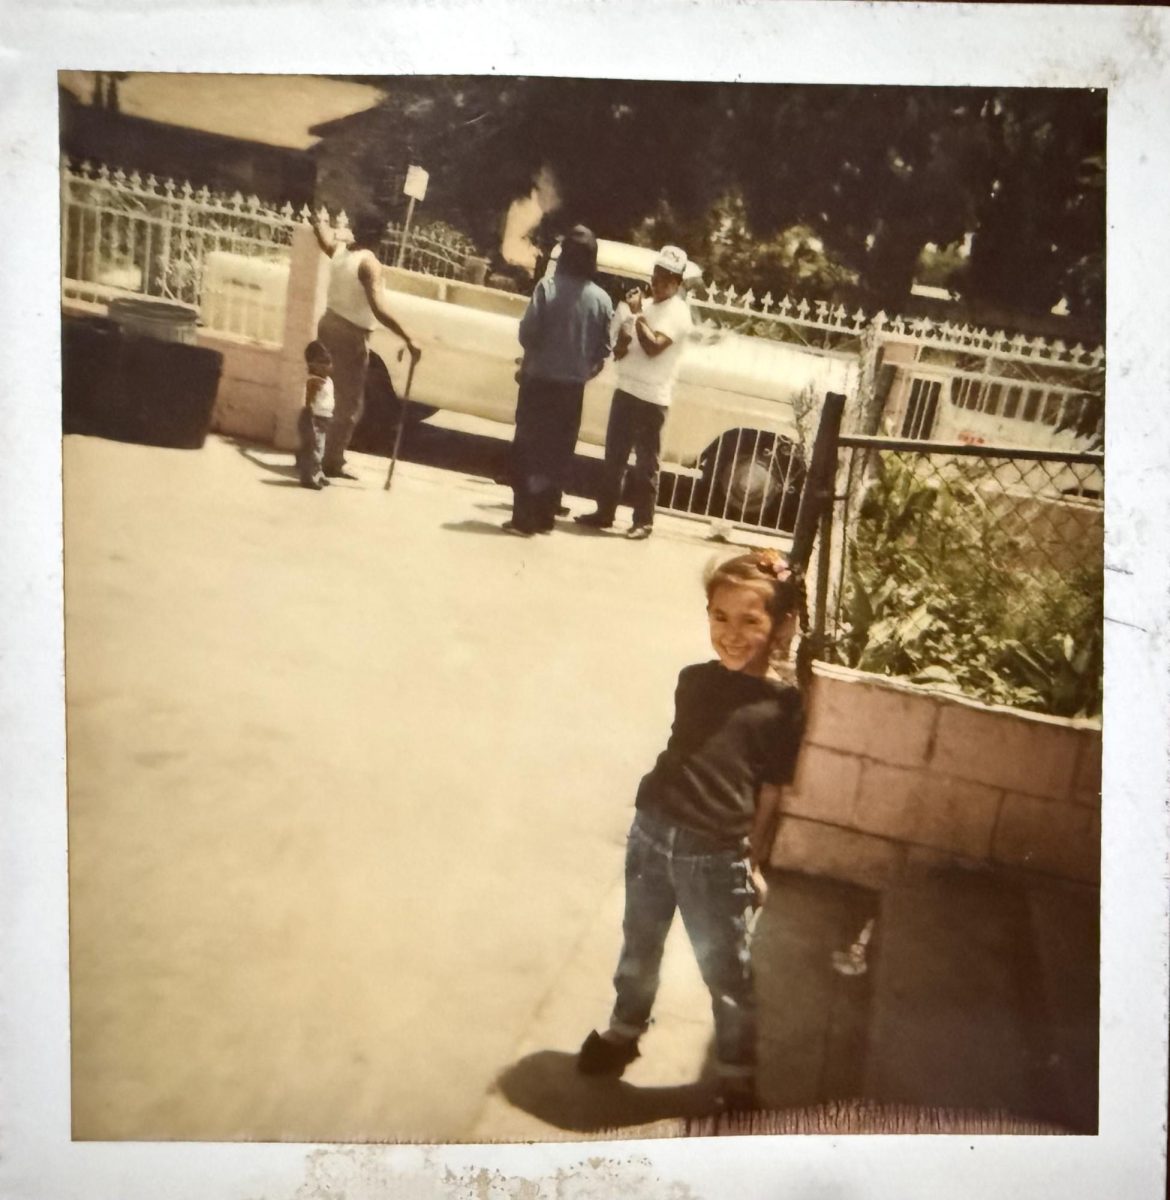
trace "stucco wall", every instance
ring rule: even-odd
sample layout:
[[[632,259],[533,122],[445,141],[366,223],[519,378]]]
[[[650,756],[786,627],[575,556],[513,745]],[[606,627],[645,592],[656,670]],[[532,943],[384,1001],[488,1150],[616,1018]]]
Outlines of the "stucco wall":
[[[300,225],[294,232],[290,254],[290,267],[281,344],[277,345],[200,330],[199,343],[222,352],[224,361],[211,427],[217,432],[270,444],[281,450],[294,450],[298,443],[296,421],[303,399],[305,369],[303,355],[305,346],[315,337],[316,325],[324,306],[327,279],[326,258],[319,251],[309,227]]]
[[[280,381],[281,347],[200,330],[198,343],[223,354],[223,365],[212,420],[213,431],[271,445],[275,437],[276,415],[280,407]]]
[[[1097,723],[1064,720],[991,707],[858,672],[818,665],[809,702],[809,724],[795,782],[787,796],[771,860],[774,865],[881,886],[913,869],[945,862],[1001,866],[1089,883],[1099,880],[1101,737]]]

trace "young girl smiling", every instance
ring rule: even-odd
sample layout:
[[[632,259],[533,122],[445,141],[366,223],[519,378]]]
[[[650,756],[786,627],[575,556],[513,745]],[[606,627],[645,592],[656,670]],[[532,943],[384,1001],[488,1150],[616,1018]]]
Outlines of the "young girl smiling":
[[[734,1111],[755,1107],[756,1022],[749,938],[752,912],[762,903],[765,889],[760,867],[767,855],[779,805],[780,788],[792,779],[804,727],[800,692],[771,673],[772,663],[786,657],[798,624],[806,621],[804,586],[799,575],[774,550],[744,554],[709,569],[705,581],[710,639],[718,659],[682,670],[675,695],[675,717],[668,745],[639,786],[626,855],[624,941],[614,980],[616,999],[607,1030],[590,1032],[579,1052],[578,1069],[585,1074],[618,1076],[639,1053],[638,1040],[649,1026],[666,936],[678,908],[712,1000],[720,1107]]]

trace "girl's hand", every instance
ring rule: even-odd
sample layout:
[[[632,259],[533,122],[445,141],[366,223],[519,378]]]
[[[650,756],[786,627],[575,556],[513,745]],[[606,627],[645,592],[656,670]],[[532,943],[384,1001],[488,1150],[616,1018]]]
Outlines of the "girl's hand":
[[[759,867],[754,864],[751,868],[751,878],[755,895],[753,907],[757,909],[762,908],[767,897],[768,885]]]

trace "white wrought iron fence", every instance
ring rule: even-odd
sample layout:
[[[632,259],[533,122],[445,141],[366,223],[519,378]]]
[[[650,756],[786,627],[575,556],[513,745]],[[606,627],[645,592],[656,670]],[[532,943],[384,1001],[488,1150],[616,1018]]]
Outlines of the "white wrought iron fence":
[[[61,270],[63,299],[101,306],[120,296],[147,296],[198,309],[203,326],[220,332],[277,343],[281,340],[292,229],[309,215],[307,208],[296,214],[289,203],[275,210],[254,197],[213,195],[207,188],[98,166],[61,164]]]
[[[441,224],[433,224],[407,229],[401,223],[390,223],[377,252],[383,263],[422,273],[450,278],[463,278],[467,270],[469,259],[477,256],[476,248],[469,239]]]
[[[770,293],[758,300],[751,291],[738,295],[733,286],[692,289],[691,303],[708,331],[729,330],[796,345],[809,354],[853,357],[859,366],[856,387],[850,390],[845,428],[876,434],[884,413],[890,434],[919,439],[945,439],[1023,447],[1085,449],[1102,441],[1104,411],[1104,349],[963,324],[892,316],[789,296],[776,301]],[[881,358],[893,367],[892,385],[875,407],[876,370]]]

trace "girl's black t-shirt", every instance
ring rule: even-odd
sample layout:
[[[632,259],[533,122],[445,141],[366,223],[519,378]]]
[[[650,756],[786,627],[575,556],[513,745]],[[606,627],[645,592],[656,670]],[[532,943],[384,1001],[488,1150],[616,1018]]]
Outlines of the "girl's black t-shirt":
[[[750,833],[760,784],[788,784],[793,778],[804,722],[800,693],[793,685],[728,669],[716,660],[682,669],[675,692],[675,717],[667,747],[640,785],[635,805],[730,847],[738,844]]]

